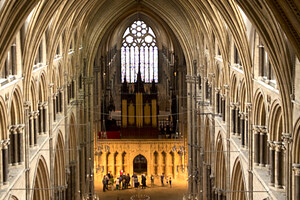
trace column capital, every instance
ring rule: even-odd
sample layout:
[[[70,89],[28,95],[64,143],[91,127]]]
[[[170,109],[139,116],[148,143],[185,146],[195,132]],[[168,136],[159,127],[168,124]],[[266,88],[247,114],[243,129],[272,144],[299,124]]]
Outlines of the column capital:
[[[268,143],[270,148],[270,150],[275,150],[276,145],[275,145],[274,141],[270,141],[269,139]]]
[[[29,101],[24,101],[24,104],[23,105],[25,110],[29,109],[30,105],[31,107],[31,102]]]
[[[230,88],[230,86],[226,84],[225,83],[224,88],[225,90],[229,90]]]
[[[18,133],[22,132],[23,128],[24,130],[25,124],[20,124],[18,125],[17,126],[17,131]]]
[[[240,118],[243,119],[245,118],[245,113],[243,112],[239,112]]]
[[[267,127],[268,126],[264,126],[258,125],[257,127],[261,133],[262,134],[266,134],[268,132]]]
[[[230,102],[230,106],[233,111],[236,107],[235,102]]]
[[[275,147],[276,151],[281,152],[279,151],[285,150],[283,143],[280,141],[275,141],[277,142],[273,142],[275,143]]]
[[[4,139],[6,140],[2,140],[0,141],[0,145],[1,145],[3,149],[7,149],[9,144],[10,144],[10,140],[8,139]]]
[[[252,109],[252,103],[250,102],[246,102],[245,104],[248,111],[251,111]]]
[[[293,165],[293,168],[294,172],[295,170],[295,175],[298,176],[300,176],[300,164],[296,163],[293,163],[292,167]]]
[[[284,144],[288,144],[292,142],[292,134],[288,133],[282,133],[282,137],[281,137],[284,142]]]
[[[12,134],[16,134],[17,132],[17,130],[18,126],[16,125],[11,125],[10,127],[9,125],[9,130]]]

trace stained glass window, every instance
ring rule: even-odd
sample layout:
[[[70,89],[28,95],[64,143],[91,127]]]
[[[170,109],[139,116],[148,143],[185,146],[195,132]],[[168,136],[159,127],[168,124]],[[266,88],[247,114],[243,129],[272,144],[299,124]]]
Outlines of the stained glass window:
[[[152,29],[148,26],[142,21],[139,20],[134,22],[131,26],[127,28],[123,36],[122,46],[121,51],[121,78],[123,83],[126,78],[127,83],[132,83],[136,82],[137,78],[138,71],[140,70],[142,82],[143,81],[146,83],[150,83],[154,80],[157,84],[158,80],[158,48],[156,45],[156,37]]]

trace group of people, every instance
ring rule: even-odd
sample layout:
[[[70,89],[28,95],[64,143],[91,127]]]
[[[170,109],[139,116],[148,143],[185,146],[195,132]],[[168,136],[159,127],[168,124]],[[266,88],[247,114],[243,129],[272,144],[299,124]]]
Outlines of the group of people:
[[[130,186],[133,188],[137,188],[141,185],[142,189],[146,188],[147,187],[146,182],[146,176],[143,174],[141,177],[141,183],[140,185],[140,183],[137,175],[136,174],[132,174],[131,178],[129,174],[126,175],[121,169],[120,174],[121,175],[116,177],[116,178],[109,172],[105,175],[104,175],[102,180],[103,188],[103,192],[104,192],[109,189],[109,184],[111,187],[112,192],[114,189],[114,185],[116,186],[116,190],[121,190],[128,189],[129,185]],[[131,183],[130,185],[130,181],[131,179]]]
[[[166,183],[169,184],[170,187],[172,187],[172,180],[171,176],[167,177],[164,176],[164,173],[162,173],[161,178],[161,185],[164,186],[164,179],[166,179]]]
[[[104,175],[102,180],[103,188],[103,192],[104,192],[109,189],[109,184],[111,187],[112,192],[114,189],[114,185],[116,186],[116,190],[121,190],[128,189],[130,185],[133,188],[137,188],[141,185],[143,190],[144,189],[147,187],[146,182],[147,179],[145,175],[141,175],[141,184],[140,182],[138,177],[135,173],[131,176],[131,178],[129,174],[126,175],[121,169],[120,174],[121,175],[116,177],[116,178],[109,172],[105,175]],[[172,178],[170,177],[166,177],[165,178],[164,173],[161,176],[161,182],[162,186],[164,186],[164,182],[166,179],[166,183],[170,185],[171,188],[172,182]],[[152,175],[150,176],[151,182],[151,187],[155,186],[154,185],[154,176]],[[131,185],[130,183],[131,180]]]

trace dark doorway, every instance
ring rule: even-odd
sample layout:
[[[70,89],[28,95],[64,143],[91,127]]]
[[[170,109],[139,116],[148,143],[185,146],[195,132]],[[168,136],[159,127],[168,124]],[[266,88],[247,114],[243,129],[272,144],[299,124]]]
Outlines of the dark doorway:
[[[136,156],[133,161],[133,172],[137,174],[147,174],[147,161],[145,157],[140,154],[141,155]]]

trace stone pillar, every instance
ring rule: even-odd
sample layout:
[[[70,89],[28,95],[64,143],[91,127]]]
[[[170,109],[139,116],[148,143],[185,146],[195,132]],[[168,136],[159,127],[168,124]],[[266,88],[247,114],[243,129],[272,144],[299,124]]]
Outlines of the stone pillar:
[[[193,152],[194,148],[193,149],[192,144],[194,144],[193,137],[193,128],[192,124],[193,120],[193,82],[193,77],[189,75],[186,76],[187,88],[187,121],[191,123],[187,123],[187,128],[188,148],[188,175],[189,179],[188,184],[188,193],[190,194],[194,193],[194,189],[193,174],[195,169],[193,168],[194,164],[193,156],[194,150]]]
[[[260,162],[260,149],[261,151],[260,144],[260,131],[258,127],[256,126],[258,125],[254,125],[253,127],[254,133],[254,165],[258,166]]]
[[[2,141],[2,163],[3,177],[2,181],[3,179],[3,185],[6,185],[7,184],[9,171],[8,166],[9,166],[8,159],[9,156],[8,153],[9,140],[6,140]]]
[[[245,145],[245,113],[241,112],[240,113],[240,126],[241,142],[241,146],[244,147]]]
[[[270,186],[274,186],[275,182],[275,145],[273,141],[271,141],[269,142],[270,150],[269,148],[270,154],[269,152],[270,164]]]
[[[236,106],[236,135],[239,136],[240,136],[240,119],[239,106]]]
[[[260,140],[259,138],[260,146],[260,155],[259,164],[260,162],[259,166],[264,167],[265,167],[266,163],[266,157],[265,146],[267,145],[266,143],[267,133],[266,128],[262,127],[260,129]]]
[[[222,119],[224,123],[226,119],[226,95],[223,95],[222,98]]]
[[[282,143],[283,142],[277,142],[275,143],[276,145],[275,162],[275,187],[278,188],[283,188],[283,170],[283,165],[284,147]]]
[[[53,121],[56,121],[56,109],[57,111],[56,106],[57,106],[56,101],[56,93],[53,93],[52,99],[53,103],[52,105],[53,109]]]
[[[18,124],[17,131],[17,136],[18,146],[17,151],[19,156],[18,157],[18,164],[22,164],[23,162],[23,130],[25,125],[24,124],[20,124],[19,126]]]
[[[40,136],[43,131],[43,116],[44,118],[43,114],[42,109],[43,111],[43,104],[41,101],[38,105],[38,113],[39,111],[38,120],[38,132]]]
[[[219,114],[220,112],[220,89],[219,88],[215,88],[216,98],[216,113]]]
[[[231,123],[231,131],[232,135],[235,135],[236,132],[235,127],[236,129],[235,124],[235,117],[236,119],[235,115],[236,113],[235,111],[236,107],[234,102],[232,102],[230,103],[231,113],[231,121],[230,119]]]
[[[48,106],[47,102],[45,102],[42,110],[43,118],[43,126],[41,127],[43,127],[42,131],[45,135],[46,134],[48,129],[47,126],[48,128],[47,124],[48,126],[47,119],[47,110]]]
[[[300,164],[293,164],[294,176],[294,198],[295,200],[300,199]]]
[[[38,111],[34,111],[33,118],[33,142],[34,146],[37,146],[37,142],[38,128],[38,121],[37,121],[39,113]]]
[[[34,112],[29,112],[28,114],[29,122],[28,120],[28,124],[29,130],[28,128],[29,135],[28,133],[29,137],[29,146],[32,147],[33,145],[33,129],[34,125],[33,124],[33,120]]]
[[[244,122],[245,130],[244,128],[245,140],[245,147],[248,148],[248,114],[246,111],[244,118]]]
[[[15,125],[11,125],[9,129],[10,133],[10,143],[9,148],[10,158],[10,162],[13,166],[17,165],[18,159],[18,149],[17,151],[18,145],[17,128],[17,126]]]

